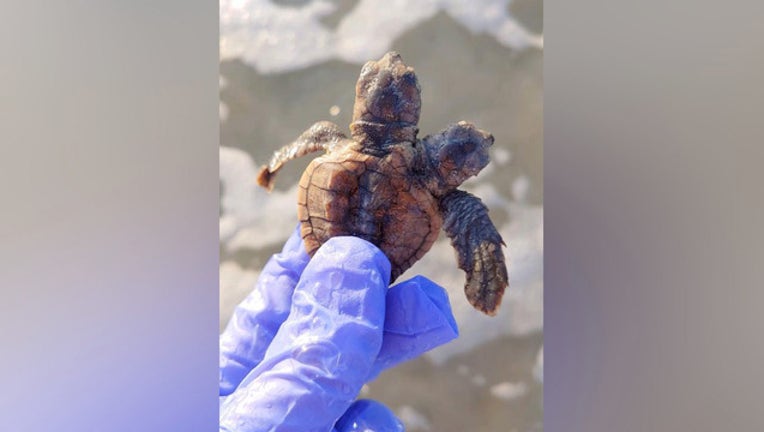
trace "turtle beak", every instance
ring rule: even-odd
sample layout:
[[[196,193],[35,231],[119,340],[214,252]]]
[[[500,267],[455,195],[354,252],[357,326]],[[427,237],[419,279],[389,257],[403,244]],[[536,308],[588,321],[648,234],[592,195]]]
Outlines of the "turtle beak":
[[[480,132],[482,139],[484,148],[485,147],[491,147],[494,143],[494,136],[491,134],[487,132],[481,130],[478,132]]]
[[[477,171],[481,170],[487,166],[490,161],[489,149],[494,143],[494,139],[493,135],[487,132],[480,130],[481,140],[480,146],[481,150],[477,155],[477,162],[476,160],[478,166]]]

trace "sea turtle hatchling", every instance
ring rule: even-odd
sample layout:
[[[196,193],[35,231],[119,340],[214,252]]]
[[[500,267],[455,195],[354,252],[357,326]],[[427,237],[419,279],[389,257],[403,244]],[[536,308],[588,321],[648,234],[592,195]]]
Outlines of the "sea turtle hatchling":
[[[389,52],[378,61],[367,62],[363,67],[357,84],[350,139],[333,123],[324,121],[314,124],[295,141],[276,152],[268,165],[261,170],[257,180],[260,185],[270,190],[273,185],[273,177],[283,164],[291,159],[321,150],[327,152],[311,162],[300,179],[298,198],[298,214],[306,250],[311,255],[330,237],[344,235],[361,237],[380,247],[392,264],[391,283],[430,249],[443,227],[457,253],[459,267],[466,272],[465,293],[470,303],[477,309],[489,315],[495,315],[508,281],[502,246],[504,242],[489,218],[487,209],[478,198],[456,188],[464,181],[484,168],[489,162],[488,148],[493,144],[494,137],[467,122],[459,122],[434,135],[417,138],[421,102],[419,85],[413,69],[405,65],[397,53]]]

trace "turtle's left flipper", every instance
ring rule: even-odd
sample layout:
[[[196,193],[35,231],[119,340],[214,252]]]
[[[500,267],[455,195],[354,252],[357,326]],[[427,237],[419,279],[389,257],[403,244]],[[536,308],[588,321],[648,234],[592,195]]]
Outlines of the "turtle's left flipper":
[[[275,175],[282,165],[290,160],[310,153],[329,149],[332,145],[348,139],[336,124],[326,121],[322,121],[316,123],[303,133],[293,142],[283,147],[275,152],[268,165],[262,168],[258,174],[257,181],[259,185],[269,190],[273,189],[273,183]]]
[[[455,190],[442,197],[440,205],[444,223],[443,227],[457,252],[459,268],[466,272],[465,293],[470,303],[477,309],[489,315],[495,315],[508,283],[508,278],[504,255],[502,249],[504,242],[488,216],[488,210],[479,198],[460,190]]]

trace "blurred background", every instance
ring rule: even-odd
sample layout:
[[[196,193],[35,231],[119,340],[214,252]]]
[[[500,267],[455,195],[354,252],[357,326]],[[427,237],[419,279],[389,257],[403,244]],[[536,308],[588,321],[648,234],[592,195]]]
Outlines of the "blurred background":
[[[410,431],[535,431],[543,429],[543,264],[542,105],[543,3],[539,0],[419,1],[415,2],[358,0],[312,1],[221,0],[220,7],[220,105],[221,135],[220,162],[221,197],[220,232],[220,330],[224,328],[235,305],[252,289],[260,268],[282,245],[296,224],[296,184],[310,157],[289,163],[279,176],[271,195],[254,186],[257,168],[268,161],[274,150],[288,143],[316,121],[330,120],[345,128],[350,122],[356,80],[362,64],[391,50],[399,51],[405,63],[415,69],[422,89],[421,137],[460,120],[470,121],[495,135],[491,164],[462,187],[480,197],[490,207],[490,215],[507,244],[510,286],[498,316],[489,318],[472,309],[463,294],[464,273],[457,268],[454,252],[444,234],[422,260],[399,279],[422,273],[447,288],[460,331],[458,340],[387,372],[363,388],[362,396],[381,400],[397,413]]]

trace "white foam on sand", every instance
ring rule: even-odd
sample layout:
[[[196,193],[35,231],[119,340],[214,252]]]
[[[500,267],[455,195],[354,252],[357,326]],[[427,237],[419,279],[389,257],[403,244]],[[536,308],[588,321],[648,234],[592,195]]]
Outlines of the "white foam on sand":
[[[502,166],[506,165],[510,162],[511,158],[511,151],[507,149],[499,147],[495,147],[492,151],[492,160],[495,160],[498,165]]]
[[[219,273],[220,291],[219,295],[220,307],[220,328],[222,329],[226,324],[234,309],[252,290],[256,282],[259,275],[259,271],[243,268],[237,263],[233,261],[226,261],[220,264]]]
[[[491,387],[490,392],[493,396],[507,401],[519,398],[525,395],[528,390],[526,384],[519,382],[515,383],[509,382],[501,382]]]
[[[544,363],[543,358],[543,346],[541,347],[537,355],[536,362],[533,368],[533,376],[539,383],[543,383],[543,367]]]
[[[486,377],[481,374],[475,374],[471,379],[472,384],[476,386],[481,387],[485,386],[487,382]]]
[[[242,249],[259,250],[266,247],[283,244],[292,232],[297,223],[295,198],[297,191],[296,185],[286,192],[274,191],[270,194],[256,184],[257,166],[249,154],[239,149],[221,146],[219,155],[220,165],[220,180],[222,185],[221,206],[221,215],[219,221],[219,233],[221,245],[230,253]],[[236,305],[243,300],[254,286],[260,271],[243,268],[234,261],[223,261],[220,266],[220,317],[222,330]]]
[[[285,192],[274,191],[270,193],[256,185],[257,167],[249,154],[239,149],[220,146],[220,178],[223,189],[221,199],[221,215],[219,223],[219,233],[221,242],[227,250],[234,251],[245,248],[256,250],[284,242],[293,231],[297,223],[296,208],[297,184]]]
[[[530,187],[530,180],[527,176],[523,175],[516,178],[513,182],[511,186],[513,198],[517,201],[525,201],[527,197]]]
[[[226,121],[228,117],[229,110],[222,100],[219,103],[219,118],[221,123]],[[227,87],[228,84],[226,79],[221,75],[219,78],[219,89],[221,90]]]
[[[427,417],[409,405],[402,405],[397,411],[397,415],[404,424],[407,430],[415,431],[414,430],[428,431],[431,430],[431,425]]]
[[[332,29],[322,23],[320,19],[336,11],[336,5],[324,0],[312,0],[301,6],[285,6],[276,4],[269,0],[220,0],[220,59],[240,58],[261,73],[276,73],[299,69],[333,59],[361,64],[371,58],[378,58],[391,48],[396,38],[440,12],[444,12],[475,34],[489,34],[502,44],[512,49],[543,48],[543,36],[530,33],[508,13],[509,0],[476,0],[469,2],[457,0],[360,0],[353,9],[343,16],[336,29]]]

